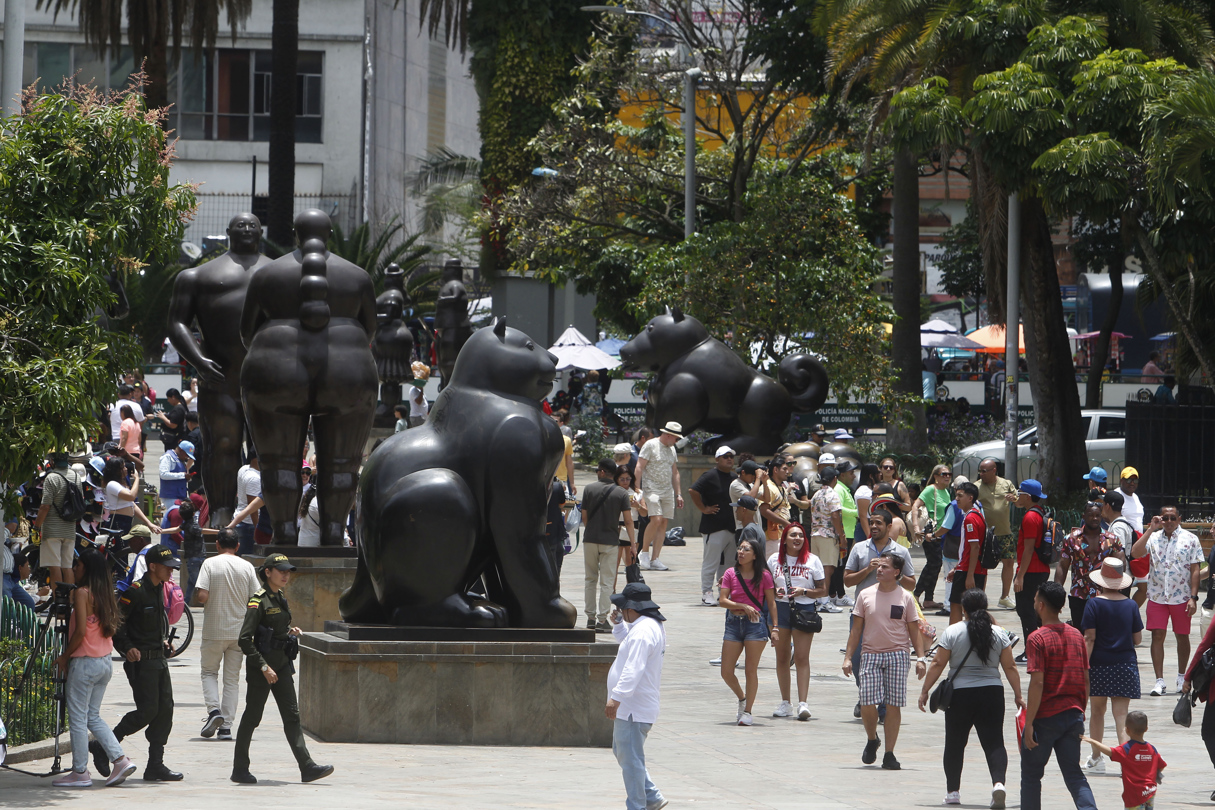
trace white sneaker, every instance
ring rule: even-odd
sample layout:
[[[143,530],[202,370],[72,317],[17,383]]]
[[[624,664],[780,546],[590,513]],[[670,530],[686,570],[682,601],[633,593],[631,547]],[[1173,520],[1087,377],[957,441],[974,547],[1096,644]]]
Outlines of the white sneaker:
[[[828,601],[816,607],[818,611],[824,613],[831,613],[836,614],[844,612],[843,608],[838,606],[830,601]]]
[[[56,787],[81,788],[89,787],[93,784],[91,778],[87,770],[81,773],[70,770],[67,773],[52,781],[52,785]]]
[[[710,659],[710,665],[717,666],[721,666],[722,660],[720,656]]]
[[[1006,806],[1006,789],[1003,783],[997,783],[993,786],[992,793],[992,798],[989,807],[993,810],[1003,810]]]
[[[650,553],[646,551],[643,551],[638,554],[638,564],[640,569],[645,570],[650,570]]]
[[[1014,610],[1016,609],[1016,604],[1011,598],[1007,597],[1002,597],[998,602],[998,606],[1005,609]]]
[[[832,603],[841,607],[853,607],[855,604],[855,600],[851,597],[846,595],[841,597],[837,597],[832,600]]]
[[[753,722],[752,714],[744,711],[740,716],[737,722],[739,726],[752,726]]]
[[[775,709],[772,714],[773,717],[788,717],[792,715],[792,704],[788,701],[782,701]]]
[[[1090,756],[1083,767],[1085,772],[1093,774],[1104,774],[1106,769],[1106,761],[1103,754],[1099,754],[1095,757]]]
[[[652,560],[648,565],[649,570],[662,571],[666,571],[671,570],[659,560]]]
[[[944,805],[961,805],[959,791],[952,791],[948,792],[943,802]]]
[[[702,604],[706,606],[712,606],[716,607],[719,606],[719,600],[714,598],[713,591],[709,590],[704,592],[702,595]]]
[[[797,719],[801,721],[806,721],[810,719],[811,715],[806,702],[801,702],[798,704]]]
[[[1176,677],[1175,686],[1177,694],[1180,694],[1186,677],[1182,674],[1178,674]]]
[[[1150,693],[1151,696],[1162,696],[1166,694],[1166,685],[1163,678],[1158,678],[1153,688]]]
[[[745,699],[741,699],[743,700],[738,700],[738,706],[736,718],[736,722],[740,721],[744,714],[747,714],[745,710],[746,703]],[[747,717],[750,717],[749,713]]]

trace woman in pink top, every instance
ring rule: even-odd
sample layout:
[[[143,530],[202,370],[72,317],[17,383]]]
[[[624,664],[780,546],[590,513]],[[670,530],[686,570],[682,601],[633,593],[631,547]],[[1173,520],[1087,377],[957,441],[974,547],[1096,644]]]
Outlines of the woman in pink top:
[[[112,676],[111,656],[113,649],[112,637],[121,622],[113,584],[106,561],[97,550],[89,548],[81,551],[73,567],[74,581],[80,584],[72,594],[73,608],[69,624],[69,639],[66,649],[56,662],[59,667],[67,670],[66,692],[73,760],[72,770],[52,782],[55,787],[89,787],[92,783],[88,770],[88,754],[92,752],[99,770],[109,786],[120,784],[137,769],[124,754],[110,727],[100,718],[99,713],[106,687]],[[94,742],[87,741],[90,730],[95,738]]]
[[[758,688],[758,664],[767,641],[776,638],[778,619],[773,576],[763,561],[764,539],[758,534],[748,534],[752,527],[747,527],[738,548],[736,565],[725,572],[721,581],[719,605],[727,609],[721,657],[721,676],[738,699],[737,724],[745,726],[752,726],[752,709]],[[745,650],[745,694],[735,673],[735,663]]]
[[[120,429],[120,446],[135,458],[142,460],[143,454],[141,447],[141,428],[139,423],[134,419],[133,410],[129,405],[123,405],[120,410],[122,418]]]

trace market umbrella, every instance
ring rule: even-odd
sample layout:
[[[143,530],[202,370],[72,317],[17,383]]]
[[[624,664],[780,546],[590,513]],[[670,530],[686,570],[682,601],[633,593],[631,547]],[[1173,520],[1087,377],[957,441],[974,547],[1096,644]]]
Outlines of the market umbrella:
[[[596,347],[608,354],[614,356],[618,356],[620,348],[628,342],[619,338],[606,338],[595,343]]]
[[[1097,331],[1096,331],[1075,335],[1075,339],[1085,340],[1097,338],[1101,333]],[[1118,332],[1111,332],[1111,337],[1122,339],[1127,339],[1133,336]]]
[[[958,330],[950,324],[938,319],[934,319],[921,325],[920,329],[920,333],[957,334]]]
[[[980,351],[984,350],[983,344],[974,341],[964,336],[953,334],[946,334],[930,332],[921,332],[921,347],[926,348],[947,348]]]
[[[619,359],[612,357],[598,347],[571,325],[548,350],[558,358],[557,370],[573,367],[590,370],[617,368],[621,363]]]
[[[973,331],[965,336],[975,342],[981,344],[982,348],[975,350],[980,352],[997,354],[1005,352],[1005,330],[1003,326],[992,325]],[[1025,348],[1023,324],[1018,326],[1019,352],[1024,354]]]

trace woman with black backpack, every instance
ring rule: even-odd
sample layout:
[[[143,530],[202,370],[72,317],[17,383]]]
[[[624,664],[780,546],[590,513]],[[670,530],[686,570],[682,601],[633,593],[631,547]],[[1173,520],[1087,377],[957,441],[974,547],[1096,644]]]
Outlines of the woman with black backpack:
[[[963,621],[952,625],[941,634],[932,664],[925,678],[918,704],[922,712],[929,706],[933,686],[948,666],[950,672],[936,699],[945,713],[945,739],[943,759],[947,785],[946,805],[960,805],[960,785],[964,754],[971,729],[975,729],[985,754],[993,786],[990,808],[1004,808],[1006,795],[1005,782],[1008,760],[1003,738],[1005,696],[1000,674],[1002,668],[1013,691],[1015,706],[1024,707],[1018,670],[1011,653],[1015,638],[1003,628],[993,624],[985,593],[976,587],[962,593]]]

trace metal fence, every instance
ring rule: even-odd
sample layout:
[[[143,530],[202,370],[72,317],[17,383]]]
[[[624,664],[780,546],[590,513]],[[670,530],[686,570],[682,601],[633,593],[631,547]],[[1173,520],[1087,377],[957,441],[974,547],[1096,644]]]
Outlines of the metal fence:
[[[1215,511],[1215,490],[1212,483],[1215,479],[1215,405],[1159,405],[1151,403],[1127,403],[1125,462],[1138,470],[1141,484],[1140,495],[1147,514],[1155,514],[1168,501],[1176,502],[1184,519],[1209,518]]]
[[[40,741],[54,735],[56,723],[56,712],[62,706],[55,701],[54,669],[56,657],[62,652],[63,640],[55,633],[48,638],[48,648],[34,659],[29,675],[20,694],[16,693],[41,625],[38,615],[28,608],[4,596],[0,609],[0,714],[6,726],[10,746]],[[66,717],[62,727],[66,729]]]
[[[265,222],[265,196],[253,201],[249,194],[208,193],[197,193],[198,209],[193,220],[187,228],[184,240],[202,246],[206,236],[221,236],[225,234],[230,219],[237,214],[250,211],[258,215]],[[310,208],[317,208],[328,214],[333,222],[348,232],[355,226],[357,218],[357,196],[353,194],[341,195],[295,195],[293,215]]]

